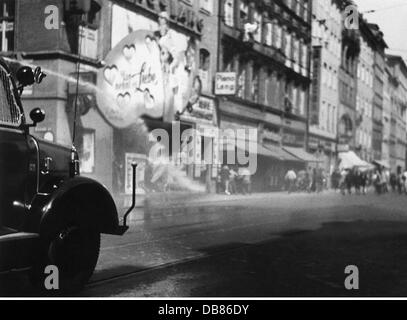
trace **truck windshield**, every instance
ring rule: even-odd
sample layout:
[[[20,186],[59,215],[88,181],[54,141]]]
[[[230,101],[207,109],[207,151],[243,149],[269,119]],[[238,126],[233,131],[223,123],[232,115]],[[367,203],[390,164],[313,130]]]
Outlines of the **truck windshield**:
[[[21,123],[21,113],[16,101],[12,88],[12,83],[9,75],[4,67],[0,66],[0,125],[5,125],[9,126],[18,127]]]

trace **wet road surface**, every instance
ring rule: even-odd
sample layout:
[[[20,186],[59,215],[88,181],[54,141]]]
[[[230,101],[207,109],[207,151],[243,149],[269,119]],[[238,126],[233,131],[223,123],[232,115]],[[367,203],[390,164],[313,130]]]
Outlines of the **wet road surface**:
[[[182,203],[173,204],[163,203],[133,216],[131,230],[123,238],[107,236],[103,237],[100,259],[94,277],[82,296],[167,297],[210,297],[220,296],[243,297],[302,296],[407,296],[407,198],[394,195],[379,196],[345,196],[329,193],[323,195],[293,194],[254,195],[250,197],[223,198],[219,196],[216,201],[202,200],[186,200]],[[357,265],[360,273],[360,291],[347,291],[344,287],[344,268],[349,265]],[[8,276],[6,282],[15,277],[16,286],[2,295],[32,295],[29,289],[20,289],[24,276]]]

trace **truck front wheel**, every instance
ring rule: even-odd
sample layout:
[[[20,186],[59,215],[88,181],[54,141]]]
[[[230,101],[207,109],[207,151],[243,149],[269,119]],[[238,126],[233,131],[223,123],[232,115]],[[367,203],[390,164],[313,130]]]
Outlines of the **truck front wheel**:
[[[36,278],[42,279],[41,287],[47,291],[49,290],[51,294],[55,293],[70,294],[80,291],[86,284],[92,275],[96,266],[98,260],[100,248],[100,233],[94,230],[83,228],[76,226],[69,226],[60,231],[52,238],[44,244],[43,254],[44,258],[39,269],[35,267],[36,271],[43,274]],[[50,284],[46,282],[47,274],[44,273],[47,266],[56,266],[58,271],[58,289],[52,288],[47,288]]]

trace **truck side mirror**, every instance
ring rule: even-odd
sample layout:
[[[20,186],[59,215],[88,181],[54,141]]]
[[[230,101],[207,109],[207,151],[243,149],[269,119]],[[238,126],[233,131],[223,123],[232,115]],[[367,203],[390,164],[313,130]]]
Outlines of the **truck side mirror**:
[[[35,83],[35,79],[33,70],[29,67],[25,66],[17,70],[16,77],[20,85],[24,87],[27,86],[33,85]]]
[[[38,108],[34,108],[30,113],[30,117],[33,122],[33,125],[31,125],[35,127],[38,123],[44,121],[45,117],[45,113],[42,109]]]

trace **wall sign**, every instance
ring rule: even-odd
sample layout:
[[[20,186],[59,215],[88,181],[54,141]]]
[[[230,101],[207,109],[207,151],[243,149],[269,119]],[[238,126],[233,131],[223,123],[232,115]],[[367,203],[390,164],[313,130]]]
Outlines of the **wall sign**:
[[[310,125],[319,125],[320,98],[321,87],[322,67],[321,63],[322,55],[322,47],[314,47],[313,54],[313,74],[311,90],[312,90],[312,96],[310,112]]]
[[[235,72],[223,72],[221,73],[217,73],[215,79],[215,95],[234,95],[236,94],[237,82],[237,76]]]

